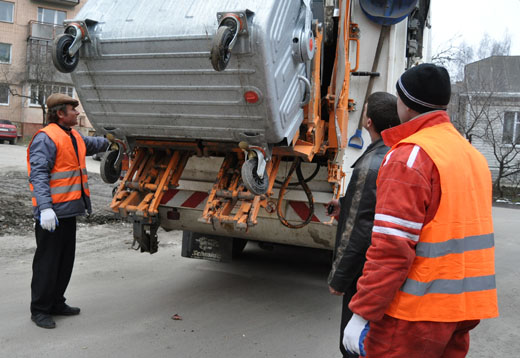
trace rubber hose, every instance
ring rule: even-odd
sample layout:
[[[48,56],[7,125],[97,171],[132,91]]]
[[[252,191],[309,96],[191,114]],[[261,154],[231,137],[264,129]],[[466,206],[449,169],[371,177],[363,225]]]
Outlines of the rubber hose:
[[[285,180],[279,192],[279,196],[277,204],[277,215],[281,223],[286,227],[296,229],[301,228],[305,226],[311,221],[314,214],[314,201],[312,193],[309,188],[304,179],[301,170],[301,158],[297,157],[293,162]],[[298,178],[298,182],[302,187],[307,197],[309,205],[309,214],[307,218],[302,223],[298,224],[292,224],[287,221],[283,213],[281,208],[283,200],[284,195],[287,188],[292,175],[295,170]]]
[[[318,162],[316,167],[314,171],[309,177],[304,179],[304,182],[307,183],[313,179],[319,172],[321,166],[319,162]],[[293,183],[289,183],[288,186],[295,186],[299,185],[299,182],[295,182]],[[275,179],[275,183],[280,184],[280,185],[284,183]]]

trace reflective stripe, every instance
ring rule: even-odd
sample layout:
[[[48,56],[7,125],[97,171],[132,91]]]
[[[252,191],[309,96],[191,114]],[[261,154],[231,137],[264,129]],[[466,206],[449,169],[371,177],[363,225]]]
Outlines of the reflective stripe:
[[[81,191],[81,184],[74,184],[70,186],[66,186],[52,187],[50,189],[51,195],[67,193],[77,191]]]
[[[412,168],[417,156],[420,149],[420,147],[416,145],[415,145],[412,150],[409,157],[407,162],[407,166],[410,168]]]
[[[467,292],[471,292],[489,290],[496,288],[495,275],[488,275],[490,276],[469,277],[459,280],[453,280],[441,279],[428,282],[421,282],[408,278],[401,288],[401,291],[416,296],[423,296],[427,294],[459,294]]]
[[[418,241],[419,237],[419,235],[415,235],[404,231],[392,228],[378,226],[374,226],[373,228],[373,232],[375,232],[400,237],[413,240],[414,241]]]
[[[81,175],[79,170],[74,170],[72,171],[59,172],[51,173],[50,179],[53,180],[63,179],[76,177]]]
[[[400,225],[407,228],[420,230],[424,224],[420,223],[406,220],[396,217],[388,215],[382,214],[376,214],[375,216],[375,220],[383,221]]]
[[[389,160],[393,152],[394,151],[390,151],[387,155],[384,164],[383,162],[383,166],[385,166]]]
[[[85,168],[83,168],[82,167],[81,172],[83,175],[87,175],[87,169]]]
[[[444,256],[450,254],[459,254],[464,252],[485,249],[494,247],[494,233],[468,237],[461,239],[452,239],[444,242],[436,243],[419,242],[416,247],[416,255],[421,257],[434,258]]]
[[[86,182],[84,182],[83,185],[86,190],[90,189],[89,188],[88,183]]]

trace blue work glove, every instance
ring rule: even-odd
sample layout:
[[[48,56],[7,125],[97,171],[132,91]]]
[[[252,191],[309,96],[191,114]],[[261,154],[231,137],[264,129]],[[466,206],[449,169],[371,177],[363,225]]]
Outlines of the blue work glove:
[[[354,313],[352,317],[345,328],[344,333],[343,340],[343,344],[346,350],[350,353],[355,353],[361,356],[367,356],[364,347],[364,341],[367,334],[369,330],[369,322],[360,316]]]
[[[46,208],[48,209],[43,209],[40,214],[40,225],[43,229],[48,231],[53,232],[58,224],[59,224],[58,219],[53,209],[51,208]]]

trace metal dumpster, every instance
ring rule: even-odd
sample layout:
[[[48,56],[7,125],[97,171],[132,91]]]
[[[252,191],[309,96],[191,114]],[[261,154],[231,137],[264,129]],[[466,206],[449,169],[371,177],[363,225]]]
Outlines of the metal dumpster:
[[[72,74],[77,91],[90,121],[98,131],[114,130],[131,142],[133,138],[208,140],[227,142],[245,142],[262,147],[268,151],[275,144],[289,145],[304,117],[303,106],[310,93],[310,64],[314,51],[314,41],[311,29],[312,13],[310,0],[219,1],[197,0],[89,0],[71,23],[80,24],[83,44],[78,52],[79,60]]]

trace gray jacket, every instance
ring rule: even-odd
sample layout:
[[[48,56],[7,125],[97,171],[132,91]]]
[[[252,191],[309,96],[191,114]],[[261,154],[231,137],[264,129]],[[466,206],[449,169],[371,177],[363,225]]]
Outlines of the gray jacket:
[[[361,276],[364,264],[366,260],[365,255],[367,250],[371,243],[371,237],[376,205],[376,183],[380,165],[389,148],[379,139],[371,144],[352,166],[354,169],[344,197],[340,199],[341,206],[336,237],[335,255],[332,267],[328,280],[329,285],[337,291],[345,293],[351,291],[355,292],[357,279]]]
[[[82,198],[77,200],[53,204],[52,201],[49,182],[50,178],[50,173],[55,163],[57,149],[55,144],[46,133],[40,132],[34,138],[28,150],[31,169],[29,180],[34,187],[33,196],[36,198],[37,206],[33,208],[33,214],[35,219],[39,219],[41,211],[48,208],[52,208],[55,212],[58,218],[64,218],[85,215],[85,212],[91,213],[91,207],[90,198],[83,193]],[[109,144],[107,139],[100,137],[82,137],[86,146],[86,155],[91,155],[106,150]]]

